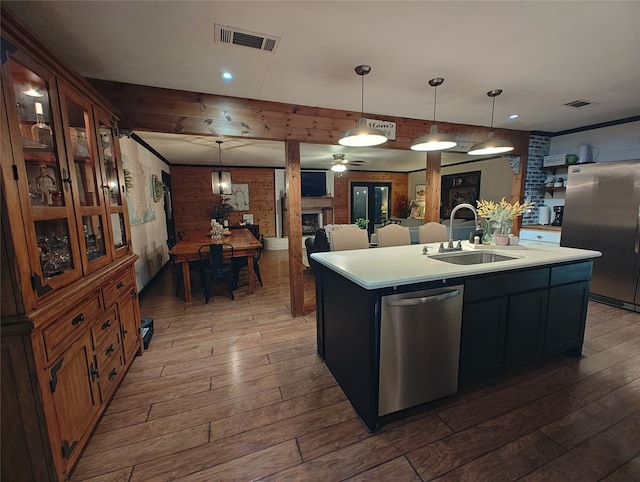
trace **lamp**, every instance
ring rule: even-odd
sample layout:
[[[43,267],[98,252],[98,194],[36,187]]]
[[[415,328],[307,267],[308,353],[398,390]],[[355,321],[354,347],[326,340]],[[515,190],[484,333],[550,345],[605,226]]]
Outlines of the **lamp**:
[[[368,127],[364,115],[364,76],[368,74],[371,70],[371,66],[367,65],[360,65],[355,68],[355,72],[362,77],[361,102],[361,117],[358,122],[358,126],[354,129],[348,130],[338,142],[342,145],[350,147],[369,147],[379,145],[387,141],[387,137],[381,130]]]
[[[221,145],[224,141],[218,140],[216,142],[219,147],[219,171],[211,171],[211,183],[212,191],[214,195],[219,195],[223,194],[225,195],[232,194],[231,183],[231,173],[228,171],[222,171],[221,149]]]
[[[444,78],[434,78],[429,81],[429,85],[434,87],[434,124],[431,126],[429,134],[424,135],[416,139],[411,146],[411,150],[418,151],[433,151],[449,149],[454,147],[458,144],[454,139],[454,137],[448,134],[442,134],[438,132],[438,128],[436,122],[436,111],[437,87],[444,82]]]
[[[495,98],[502,93],[502,89],[497,89],[487,92],[487,95],[493,99],[492,113],[491,120],[491,125],[487,140],[478,144],[474,145],[467,155],[484,155],[497,154],[511,151],[515,147],[508,141],[494,138],[493,123],[495,103]]]
[[[346,163],[349,161],[346,159],[344,154],[333,154],[334,161],[331,167],[331,171],[341,173],[346,171],[347,169]]]

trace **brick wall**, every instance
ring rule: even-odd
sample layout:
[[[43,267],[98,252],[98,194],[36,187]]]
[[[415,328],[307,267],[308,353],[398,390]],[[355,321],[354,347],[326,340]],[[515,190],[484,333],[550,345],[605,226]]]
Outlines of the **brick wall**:
[[[539,190],[547,176],[547,172],[541,170],[543,161],[543,157],[549,154],[550,144],[550,137],[531,135],[529,141],[527,171],[525,177],[525,183],[524,200],[534,202],[536,206],[543,203],[544,199],[544,192]],[[538,208],[534,207],[529,213],[525,213],[522,218],[522,225],[538,224]]]

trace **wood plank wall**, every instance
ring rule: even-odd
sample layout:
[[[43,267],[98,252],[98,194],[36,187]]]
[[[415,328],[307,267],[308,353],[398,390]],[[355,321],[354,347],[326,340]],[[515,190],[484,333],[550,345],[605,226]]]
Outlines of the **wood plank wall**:
[[[344,224],[352,222],[350,219],[351,203],[350,196],[352,182],[388,182],[392,183],[391,191],[393,199],[391,205],[391,216],[402,217],[402,212],[400,204],[400,198],[408,195],[408,175],[404,173],[357,171],[347,171],[341,175],[334,176],[334,224]]]
[[[208,213],[214,201],[214,196],[211,189],[211,172],[214,167],[185,166],[173,165],[171,169],[171,180],[176,231],[191,232],[208,232],[209,218]],[[254,223],[259,225],[261,233],[268,237],[276,235],[275,216],[275,175],[273,169],[259,168],[229,168],[233,184],[248,184],[249,192],[249,211],[233,211],[228,219],[231,224],[238,224],[242,219],[242,214],[251,212],[254,216]]]

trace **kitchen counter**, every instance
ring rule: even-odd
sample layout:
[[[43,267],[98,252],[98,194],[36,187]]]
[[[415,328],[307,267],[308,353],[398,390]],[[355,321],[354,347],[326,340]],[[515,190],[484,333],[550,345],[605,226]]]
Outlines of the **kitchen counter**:
[[[465,265],[458,265],[436,260],[432,256],[437,254],[439,243],[427,244],[429,254],[422,255],[423,245],[414,245],[356,250],[313,253],[311,258],[336,272],[365,289],[377,289],[445,279],[471,276],[589,259],[601,256],[601,252],[562,247],[552,248],[535,246],[501,247],[494,246],[475,248],[467,240],[462,243],[463,251],[478,251],[485,250],[510,256],[517,259],[483,264]]]
[[[424,245],[415,245],[320,253],[313,253],[316,296],[317,350],[368,430],[374,431],[387,421],[402,416],[404,410],[452,393],[449,388],[443,395],[427,396],[401,404],[389,411],[388,397],[399,398],[393,389],[382,383],[383,373],[394,372],[384,380],[411,380],[410,387],[431,387],[430,374],[441,374],[442,363],[429,357],[433,354],[453,362],[453,376],[447,378],[457,388],[499,375],[509,370],[534,364],[562,353],[581,356],[593,261],[601,252],[562,247],[522,246],[517,247],[475,246],[463,241],[463,252],[488,252],[510,256],[516,259],[469,265],[453,264],[435,259],[439,243],[427,244],[429,255],[422,254]],[[429,312],[416,308],[401,315],[390,315],[391,300],[400,299],[408,301],[394,302],[393,306],[434,306],[442,300],[456,297],[457,321],[449,318],[451,311],[437,308]],[[423,327],[442,327],[426,337]],[[395,347],[394,357],[385,347]],[[410,353],[421,355],[415,359]]]

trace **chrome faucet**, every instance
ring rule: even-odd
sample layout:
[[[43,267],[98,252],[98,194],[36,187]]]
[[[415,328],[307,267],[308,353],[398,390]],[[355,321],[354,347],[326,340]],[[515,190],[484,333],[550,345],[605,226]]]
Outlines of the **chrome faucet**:
[[[476,230],[480,229],[478,221],[477,212],[474,206],[470,204],[466,203],[462,203],[455,206],[451,212],[449,228],[449,236],[448,247],[442,251],[457,250],[462,250],[461,244],[459,241],[457,246],[454,249],[453,242],[453,224],[454,216],[457,211],[462,208],[468,208],[473,212],[475,220]]]

